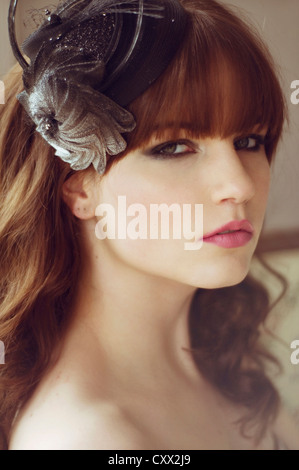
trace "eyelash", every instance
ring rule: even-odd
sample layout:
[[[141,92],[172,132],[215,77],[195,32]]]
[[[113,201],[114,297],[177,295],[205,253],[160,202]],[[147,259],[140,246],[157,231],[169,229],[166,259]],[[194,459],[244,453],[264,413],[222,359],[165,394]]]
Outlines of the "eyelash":
[[[149,155],[154,157],[157,159],[178,158],[186,156],[186,155],[195,153],[195,149],[193,147],[191,142],[187,140],[180,140],[176,141],[172,141],[166,142],[155,147],[149,151]],[[175,147],[181,146],[185,146],[192,150],[191,151],[189,150],[184,152],[176,153],[172,152],[168,152],[164,151],[168,148],[176,146]]]
[[[193,154],[196,152],[195,145],[191,142],[187,140],[180,140],[176,141],[172,141],[166,142],[155,147],[148,152],[149,155],[157,159],[164,159],[177,158],[184,157],[189,154]],[[258,152],[261,147],[265,145],[265,137],[261,135],[255,134],[251,134],[246,136],[235,139],[234,142],[235,149],[238,151],[243,150],[251,152]],[[164,152],[167,148],[180,146],[180,145],[188,147],[192,150],[177,153],[173,152]],[[255,146],[251,147],[246,146],[238,148],[237,149],[236,144],[244,140],[251,140],[249,139],[255,140]]]
[[[256,141],[255,146],[251,147],[246,147],[238,149],[235,150],[247,150],[252,152],[256,152],[260,150],[261,147],[265,145],[265,136],[260,135],[256,134],[251,134],[243,137],[239,137],[238,139],[235,139],[234,143],[236,146],[236,143],[246,139],[251,139]]]

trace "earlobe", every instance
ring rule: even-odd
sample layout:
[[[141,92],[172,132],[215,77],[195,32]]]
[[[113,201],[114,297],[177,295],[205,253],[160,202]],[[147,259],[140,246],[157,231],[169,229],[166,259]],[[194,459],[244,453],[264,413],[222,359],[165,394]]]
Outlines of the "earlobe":
[[[86,181],[85,175],[81,173],[75,173],[67,179],[64,183],[62,189],[62,198],[69,208],[73,215],[82,220],[89,220],[95,216],[95,209],[93,197],[93,192]]]

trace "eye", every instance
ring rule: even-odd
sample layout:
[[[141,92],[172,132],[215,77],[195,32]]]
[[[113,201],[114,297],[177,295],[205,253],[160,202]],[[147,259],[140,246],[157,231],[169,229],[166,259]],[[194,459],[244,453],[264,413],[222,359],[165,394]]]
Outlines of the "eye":
[[[195,152],[194,148],[191,143],[191,142],[183,140],[178,141],[172,141],[161,144],[153,148],[146,153],[149,155],[154,157],[158,159],[176,158],[185,156],[189,154],[193,154]]]
[[[239,138],[234,141],[234,145],[236,150],[243,150],[256,151],[260,150],[261,147],[265,145],[265,137],[261,135],[257,135],[253,134],[254,135],[250,135],[240,138]]]

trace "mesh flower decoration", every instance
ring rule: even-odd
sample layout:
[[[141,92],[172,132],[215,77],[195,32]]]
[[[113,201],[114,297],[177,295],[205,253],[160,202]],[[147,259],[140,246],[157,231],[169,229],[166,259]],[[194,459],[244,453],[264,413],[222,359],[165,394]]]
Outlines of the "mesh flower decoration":
[[[104,64],[100,61],[91,61],[87,63],[76,49],[61,50],[56,48],[49,57],[43,50],[39,52],[34,62],[24,74],[24,80],[27,86],[27,90],[21,93],[18,98],[36,125],[36,129],[49,144],[56,149],[56,155],[69,164],[75,170],[83,170],[92,164],[98,173],[102,174],[106,167],[107,155],[116,155],[126,149],[126,143],[120,133],[131,132],[135,126],[135,121],[131,114],[113,101],[92,87],[93,80],[99,81],[104,72]]]

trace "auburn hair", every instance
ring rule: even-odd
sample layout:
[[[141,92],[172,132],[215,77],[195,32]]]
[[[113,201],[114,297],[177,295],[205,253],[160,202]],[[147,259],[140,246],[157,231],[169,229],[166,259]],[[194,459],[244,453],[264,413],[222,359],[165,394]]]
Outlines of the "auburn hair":
[[[15,97],[22,89],[20,67],[14,67],[6,81],[6,103],[0,111],[0,339],[5,344],[5,364],[0,366],[0,437],[2,449],[7,449],[12,422],[17,412],[30,396],[52,360],[54,351],[67,328],[81,263],[79,243],[79,226],[61,199],[62,185],[72,172],[69,166],[54,156],[54,152],[35,131],[34,126]],[[270,161],[276,149],[281,133],[286,112],[283,94],[269,53],[252,28],[225,7],[213,0],[180,0],[190,15],[185,38],[175,58],[161,77],[128,107],[135,116],[137,123],[136,129],[126,136],[128,147],[122,155],[110,159],[108,168],[133,149],[143,146],[154,133],[163,135],[166,130],[175,137],[182,127],[191,136],[227,136],[248,131],[255,127],[267,128],[266,153]],[[241,424],[244,432],[246,424],[256,422],[256,439],[261,437],[276,415],[279,403],[278,394],[264,371],[264,359],[272,357],[259,345],[259,330],[269,311],[269,300],[266,290],[256,281],[247,277],[240,285],[214,290],[197,289],[190,311],[190,333],[193,356],[200,370],[227,398],[248,410]]]

